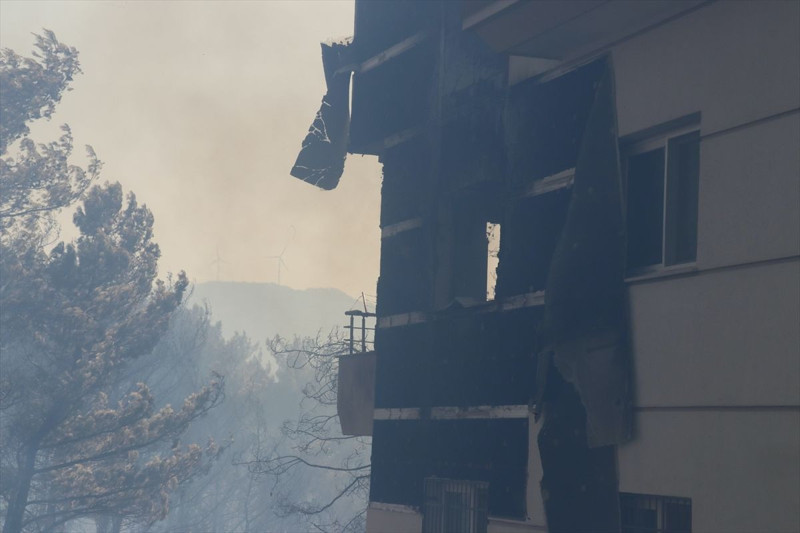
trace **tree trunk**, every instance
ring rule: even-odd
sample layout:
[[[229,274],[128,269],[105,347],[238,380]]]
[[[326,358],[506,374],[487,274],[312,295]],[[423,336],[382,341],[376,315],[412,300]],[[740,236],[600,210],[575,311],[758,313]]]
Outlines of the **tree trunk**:
[[[21,458],[18,457],[19,473],[17,481],[17,486],[9,504],[5,523],[3,529],[3,533],[20,533],[22,530],[24,512],[27,506],[30,487],[34,471],[36,456],[38,452],[38,446],[34,445],[28,445],[24,451]]]
[[[114,515],[112,518],[112,526],[111,533],[120,533],[122,525],[122,516],[118,515]]]
[[[94,518],[96,533],[109,533],[110,527],[110,518],[106,515],[101,515],[103,516],[98,516]]]
[[[104,515],[95,517],[96,533],[120,533],[122,524],[122,517],[118,515]]]

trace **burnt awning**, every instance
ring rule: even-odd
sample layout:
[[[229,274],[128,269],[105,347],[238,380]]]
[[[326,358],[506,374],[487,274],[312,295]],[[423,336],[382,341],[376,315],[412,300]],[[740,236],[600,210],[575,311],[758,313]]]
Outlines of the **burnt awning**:
[[[351,71],[345,67],[350,63],[349,54],[349,41],[340,43],[322,44],[322,56],[327,88],[327,92],[302,144],[302,148],[290,173],[293,176],[325,190],[330,190],[336,187],[343,172],[348,143],[350,118],[349,95]]]

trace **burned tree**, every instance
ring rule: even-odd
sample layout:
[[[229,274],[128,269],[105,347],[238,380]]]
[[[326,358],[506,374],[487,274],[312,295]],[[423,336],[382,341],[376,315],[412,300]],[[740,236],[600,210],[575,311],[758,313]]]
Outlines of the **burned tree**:
[[[313,527],[322,531],[363,531],[370,476],[370,442],[368,438],[342,435],[337,409],[339,359],[350,354],[350,341],[335,329],[325,337],[285,339],[278,336],[268,341],[268,347],[272,354],[297,376],[288,378],[306,382],[302,387],[301,413],[297,420],[286,420],[281,428],[282,440],[278,442],[264,442],[248,466],[252,474],[274,477],[280,513],[284,515],[298,515]],[[317,489],[304,489],[311,494],[298,495],[289,479],[307,477]],[[332,486],[333,490],[326,490],[324,486]],[[314,478],[325,482],[313,483]]]

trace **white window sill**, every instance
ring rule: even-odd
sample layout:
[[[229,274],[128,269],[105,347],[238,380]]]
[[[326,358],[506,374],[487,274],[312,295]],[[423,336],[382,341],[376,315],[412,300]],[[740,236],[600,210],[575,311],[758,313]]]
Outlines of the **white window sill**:
[[[640,282],[656,279],[665,278],[682,275],[691,274],[699,271],[695,262],[667,266],[657,265],[638,269],[626,276],[624,281],[628,284],[634,284]]]

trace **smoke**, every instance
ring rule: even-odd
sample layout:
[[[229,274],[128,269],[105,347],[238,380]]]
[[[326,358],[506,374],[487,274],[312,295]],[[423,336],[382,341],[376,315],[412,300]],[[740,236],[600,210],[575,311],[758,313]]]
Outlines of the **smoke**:
[[[308,2],[99,3],[64,2],[4,3],[0,20],[2,44],[26,55],[32,47],[31,32],[50,27],[62,41],[78,48],[84,74],[78,77],[53,118],[52,124],[70,123],[78,146],[91,143],[104,163],[103,179],[118,180],[154,212],[156,238],[162,248],[161,272],[184,269],[198,281],[214,279],[216,248],[227,262],[219,273],[225,279],[240,281],[277,281],[273,262],[265,257],[281,252],[289,226],[296,227],[296,237],[284,257],[287,267],[281,274],[281,283],[298,288],[332,286],[353,294],[373,291],[378,272],[380,168],[375,159],[350,157],[338,190],[324,193],[289,176],[289,171],[325,88],[319,44],[332,36],[352,34],[353,2]]]

